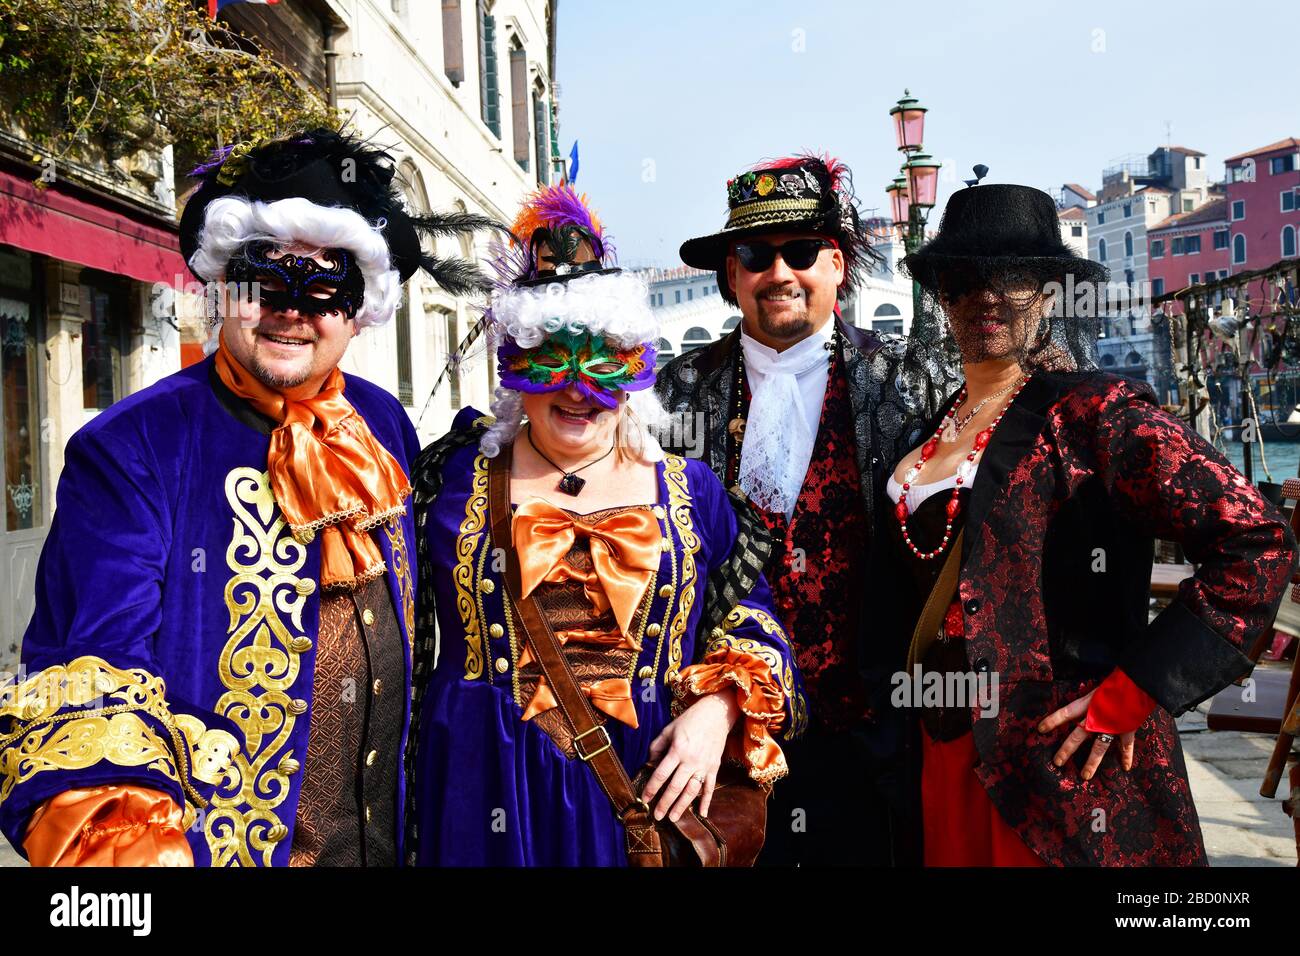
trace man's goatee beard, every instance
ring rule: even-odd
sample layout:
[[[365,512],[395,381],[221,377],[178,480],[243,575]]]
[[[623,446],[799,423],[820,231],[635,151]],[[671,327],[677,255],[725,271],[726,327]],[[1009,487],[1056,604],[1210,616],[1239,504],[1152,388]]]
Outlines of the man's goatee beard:
[[[813,330],[806,306],[783,321],[777,321],[769,316],[761,298],[758,302],[757,315],[757,324],[764,334],[777,339],[786,339],[810,334]]]
[[[305,383],[311,376],[311,369],[307,368],[298,373],[283,375],[272,372],[258,359],[254,356],[251,370],[258,381],[269,388],[280,390],[295,388]]]

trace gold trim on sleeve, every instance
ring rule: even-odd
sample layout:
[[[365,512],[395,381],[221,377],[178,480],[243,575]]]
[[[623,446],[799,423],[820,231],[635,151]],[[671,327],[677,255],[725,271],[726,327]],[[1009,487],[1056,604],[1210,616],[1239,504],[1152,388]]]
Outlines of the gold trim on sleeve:
[[[98,657],[88,655],[41,670],[24,681],[0,688],[0,718],[12,721],[0,737],[0,804],[7,798],[15,786],[46,770],[82,770],[104,761],[123,767],[145,766],[180,784],[186,803],[200,809],[207,804],[191,785],[191,776],[208,783],[229,762],[237,741],[226,731],[208,730],[201,720],[189,715],[172,716],[166,700],[165,681],[142,668],[121,669]],[[166,731],[165,735],[141,718],[141,714],[151,717]]]

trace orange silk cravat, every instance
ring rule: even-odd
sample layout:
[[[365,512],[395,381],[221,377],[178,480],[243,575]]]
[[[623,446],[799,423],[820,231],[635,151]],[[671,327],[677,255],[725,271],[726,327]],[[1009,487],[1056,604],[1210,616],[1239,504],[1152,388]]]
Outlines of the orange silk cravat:
[[[594,523],[571,515],[538,498],[521,505],[513,518],[512,539],[520,561],[522,597],[529,597],[539,584],[581,580],[596,613],[612,610],[621,633],[574,630],[555,633],[560,642],[635,646],[631,633],[634,617],[647,587],[660,563],[662,534],[657,519],[643,508],[620,511]],[[635,728],[639,724],[631,694],[631,682],[625,678],[612,678],[580,684],[595,708]],[[589,538],[592,573],[586,576],[563,561],[579,535]],[[521,719],[527,720],[558,705],[544,677],[540,677],[538,686]],[[517,666],[523,666],[532,659],[528,647],[523,649]]]
[[[401,466],[374,436],[367,425],[343,394],[344,378],[337,368],[331,371],[317,395],[304,399],[291,399],[259,382],[228,351],[222,337],[215,359],[217,373],[228,388],[263,414],[281,424],[272,431],[267,468],[274,495],[294,535],[319,531],[322,545],[321,586],[352,589],[384,572],[383,556],[368,531],[405,511],[404,501],[410,494],[410,484]]]

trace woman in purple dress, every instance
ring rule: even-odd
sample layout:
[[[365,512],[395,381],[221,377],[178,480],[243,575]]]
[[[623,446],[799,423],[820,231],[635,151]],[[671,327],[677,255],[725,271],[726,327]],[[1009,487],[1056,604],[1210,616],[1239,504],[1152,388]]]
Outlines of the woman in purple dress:
[[[766,785],[787,772],[778,739],[799,733],[804,719],[801,690],[790,650],[751,552],[738,543],[738,519],[720,482],[702,462],[664,455],[647,428],[661,413],[653,394],[656,327],[641,280],[604,264],[610,252],[597,219],[569,187],[550,187],[532,196],[513,227],[518,241],[498,253],[502,281],[486,320],[495,340],[502,386],[493,405],[494,419],[464,408],[447,436],[426,450],[414,468],[421,579],[410,769],[409,860],[425,865],[624,865],[625,834],[533,654],[505,584],[505,558],[490,532],[488,477],[493,460],[509,471],[510,536],[520,567],[520,597],[534,599],[630,777],[647,761],[656,767],[639,794],[658,817],[677,819],[692,802],[706,815],[722,761],[735,761]]]

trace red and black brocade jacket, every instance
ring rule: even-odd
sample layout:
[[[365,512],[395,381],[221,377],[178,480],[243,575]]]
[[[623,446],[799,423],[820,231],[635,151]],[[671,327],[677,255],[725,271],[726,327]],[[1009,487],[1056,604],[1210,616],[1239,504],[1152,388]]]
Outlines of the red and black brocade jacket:
[[[972,711],[978,775],[1002,817],[1044,861],[1052,865],[1183,866],[1207,862],[1173,718],[1250,672],[1253,663],[1243,652],[1272,621],[1296,563],[1296,543],[1287,522],[1224,457],[1180,420],[1161,410],[1147,384],[1098,372],[1037,373],[1012,403],[984,454],[969,499],[959,584],[968,662],[974,671],[999,676],[998,714],[982,718]],[[883,755],[881,774],[901,816],[899,862],[914,863],[920,858],[917,723],[888,706],[890,674],[903,669],[914,620],[891,619],[891,583],[902,564],[883,552],[889,536],[877,533],[869,588],[872,619],[863,656],[865,677],[891,717],[864,731]],[[1126,774],[1110,754],[1090,782],[1079,779],[1089,745],[1058,770],[1051,760],[1072,726],[1041,735],[1035,726],[1053,711],[1090,691],[1117,666],[1160,704],[1137,732],[1134,768]],[[1150,570],[1155,538],[1178,541],[1198,571],[1181,585],[1176,599],[1148,624]],[[896,520],[882,507],[877,521]]]

